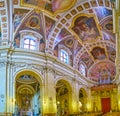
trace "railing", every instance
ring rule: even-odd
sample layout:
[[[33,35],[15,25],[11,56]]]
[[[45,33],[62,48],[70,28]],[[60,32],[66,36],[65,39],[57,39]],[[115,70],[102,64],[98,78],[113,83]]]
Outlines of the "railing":
[[[25,115],[29,116],[33,116],[33,112],[31,111],[20,111],[20,116],[25,116],[23,115],[27,116]]]
[[[0,113],[0,116],[12,116],[12,113],[4,112],[6,113]]]

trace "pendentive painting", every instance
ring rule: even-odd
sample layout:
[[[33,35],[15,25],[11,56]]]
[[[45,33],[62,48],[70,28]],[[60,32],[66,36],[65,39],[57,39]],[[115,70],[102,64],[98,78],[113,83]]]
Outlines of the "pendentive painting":
[[[63,28],[60,32],[60,33],[57,38],[58,41],[60,41],[64,38],[69,35],[71,35],[69,31],[65,28]]]
[[[19,48],[20,46],[20,34],[18,33],[15,38],[14,40],[14,44],[13,44],[15,48]]]
[[[65,40],[65,45],[69,48],[73,48],[74,44],[74,39],[70,38],[69,38]]]
[[[100,47],[96,47],[92,49],[94,50],[91,51],[91,53],[96,61],[96,58],[98,60],[102,60],[106,58],[105,49]]]
[[[23,18],[26,14],[27,12],[28,14],[29,10],[21,9],[14,9],[14,32],[20,24]]]
[[[99,38],[100,34],[95,21],[93,17],[81,16],[79,17],[75,20],[74,25],[72,28],[72,29],[83,42],[91,42],[97,39],[98,36]]]
[[[88,53],[86,52],[83,54],[82,55],[80,58],[80,61],[83,61],[86,65],[88,69],[93,63],[93,62]]]
[[[45,19],[46,29],[46,34],[47,38],[48,36],[55,24],[55,21],[52,19],[46,16],[45,15]]]
[[[109,59],[113,62],[115,62],[116,55],[116,51],[115,48],[113,48],[109,46],[107,46],[107,51]]]

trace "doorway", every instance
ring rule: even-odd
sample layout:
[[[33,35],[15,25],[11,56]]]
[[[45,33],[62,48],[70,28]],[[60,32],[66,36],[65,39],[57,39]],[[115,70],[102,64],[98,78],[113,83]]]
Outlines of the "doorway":
[[[66,115],[64,116],[69,115],[70,111],[70,106],[71,102],[70,104],[71,98],[71,94],[70,93],[71,89],[68,83],[69,82],[65,82],[67,81],[61,79],[61,80],[58,81],[56,85],[56,94],[57,108],[57,116],[59,116]]]
[[[102,110],[103,114],[104,113],[110,112],[111,107],[110,98],[101,98]]]
[[[16,98],[15,107],[15,113],[16,115],[29,116],[34,114],[35,115],[40,115],[41,111],[41,101],[40,97],[41,93],[40,88],[40,83],[35,76],[36,75],[32,75],[32,73],[28,72],[24,73],[21,73],[17,79],[16,77],[15,92],[15,100]]]

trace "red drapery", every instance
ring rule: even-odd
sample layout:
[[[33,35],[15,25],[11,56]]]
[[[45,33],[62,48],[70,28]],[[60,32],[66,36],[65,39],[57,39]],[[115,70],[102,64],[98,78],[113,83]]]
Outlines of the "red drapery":
[[[103,114],[104,113],[110,112],[111,106],[110,102],[110,98],[101,98],[102,110]]]

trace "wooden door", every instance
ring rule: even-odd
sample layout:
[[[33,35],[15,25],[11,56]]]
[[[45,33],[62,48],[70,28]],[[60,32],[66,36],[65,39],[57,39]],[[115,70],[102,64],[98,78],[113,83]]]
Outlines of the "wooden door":
[[[101,98],[101,100],[102,112],[105,113],[110,112],[111,106],[110,102],[110,98]]]

